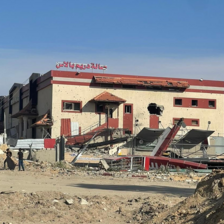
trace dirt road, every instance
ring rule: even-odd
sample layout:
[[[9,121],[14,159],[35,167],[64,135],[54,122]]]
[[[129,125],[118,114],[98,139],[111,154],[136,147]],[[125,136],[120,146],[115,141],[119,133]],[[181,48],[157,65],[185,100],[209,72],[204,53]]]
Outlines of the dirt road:
[[[26,192],[47,191],[57,191],[64,192],[69,194],[88,195],[116,195],[137,196],[142,195],[146,196],[158,194],[167,195],[187,197],[194,192],[195,185],[190,185],[186,183],[170,182],[152,182],[144,178],[123,178],[101,177],[79,176],[73,175],[69,177],[58,176],[53,174],[45,174],[27,171],[23,172],[5,170],[0,170],[0,181],[1,179],[0,191],[4,191],[8,190],[19,191],[25,190]]]

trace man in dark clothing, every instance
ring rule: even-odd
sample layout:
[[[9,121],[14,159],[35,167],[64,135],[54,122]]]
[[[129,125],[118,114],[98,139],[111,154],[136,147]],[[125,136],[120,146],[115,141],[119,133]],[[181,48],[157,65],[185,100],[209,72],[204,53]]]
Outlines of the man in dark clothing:
[[[21,148],[20,148],[18,153],[19,167],[19,171],[21,171],[21,166],[24,172],[23,158],[23,153]]]
[[[6,159],[4,161],[4,170],[6,168],[5,164],[7,163],[7,159],[12,157],[12,153],[9,149],[9,147],[6,151]]]

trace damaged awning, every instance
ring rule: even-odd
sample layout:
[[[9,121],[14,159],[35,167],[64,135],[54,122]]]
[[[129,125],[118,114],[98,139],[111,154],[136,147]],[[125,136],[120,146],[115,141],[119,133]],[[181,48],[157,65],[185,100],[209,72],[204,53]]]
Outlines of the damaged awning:
[[[178,147],[176,148],[185,149],[190,149],[203,142],[212,134],[214,133],[214,131],[204,130],[193,129],[188,132],[188,133],[178,140],[175,144]]]
[[[110,93],[106,91],[105,91],[103,92],[92,99],[91,101],[98,102],[104,102],[108,103],[106,102],[115,103],[123,103],[127,101]]]
[[[38,113],[36,107],[32,106],[32,101],[30,101],[24,108],[15,114],[10,117],[14,118],[18,118],[22,116],[34,117],[38,116]]]
[[[52,126],[53,124],[53,122],[50,116],[50,111],[48,111],[43,115],[41,115],[41,116],[37,118],[37,122],[35,122],[35,123],[30,126],[32,127],[38,127],[42,126],[40,127]]]
[[[146,128],[147,127],[143,128],[137,135],[136,138],[140,140],[142,140],[148,143],[152,143],[153,142],[157,139],[158,139],[161,134],[163,133],[164,129],[154,129]]]
[[[176,81],[168,79],[166,80],[154,79],[144,78],[146,79],[140,78],[130,78],[112,77],[108,77],[94,76],[94,79],[96,83],[113,84],[129,85],[133,85],[149,87],[156,87],[175,88],[181,88],[185,89],[190,87],[189,83],[186,81]]]

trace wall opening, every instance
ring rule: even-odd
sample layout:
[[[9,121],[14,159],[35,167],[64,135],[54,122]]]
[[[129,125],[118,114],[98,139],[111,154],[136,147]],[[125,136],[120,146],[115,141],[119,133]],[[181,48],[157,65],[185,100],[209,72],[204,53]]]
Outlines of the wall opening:
[[[157,105],[156,103],[151,103],[147,106],[149,107],[147,108],[150,114],[159,115],[161,116],[163,112],[164,108],[165,107],[161,105]]]
[[[198,105],[198,100],[192,100],[192,106],[197,107]]]

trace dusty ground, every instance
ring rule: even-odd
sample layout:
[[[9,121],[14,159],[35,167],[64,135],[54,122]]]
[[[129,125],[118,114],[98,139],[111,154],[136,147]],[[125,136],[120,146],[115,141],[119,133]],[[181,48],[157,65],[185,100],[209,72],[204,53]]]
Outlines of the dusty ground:
[[[92,176],[86,175],[84,171],[82,175],[76,173],[69,175],[58,174],[58,172],[53,170],[48,171],[44,170],[28,170],[24,172],[5,170],[0,170],[0,208],[0,223],[61,223],[105,223],[109,224],[113,223],[144,223],[154,217],[178,203],[193,193],[196,185],[194,184],[183,183],[174,181],[167,182],[155,181],[153,182],[146,178],[116,178],[109,176]],[[73,199],[73,203],[69,206],[66,202],[66,199]],[[86,205],[82,204],[84,200],[88,201]]]

